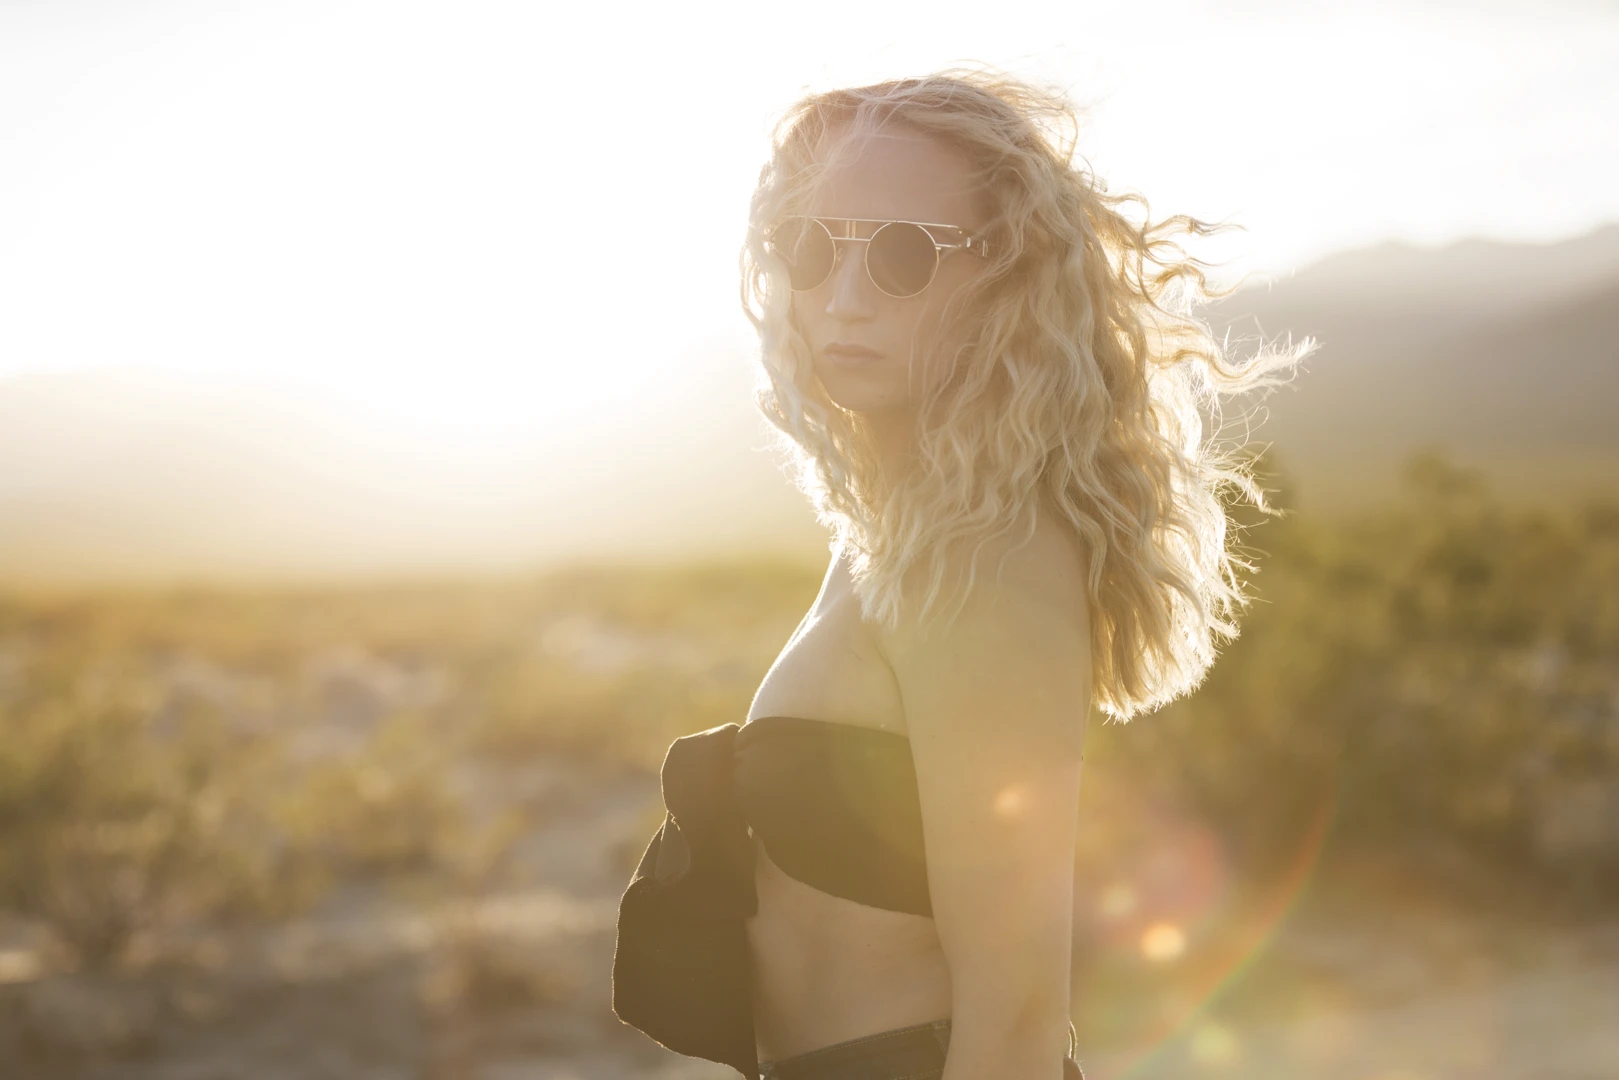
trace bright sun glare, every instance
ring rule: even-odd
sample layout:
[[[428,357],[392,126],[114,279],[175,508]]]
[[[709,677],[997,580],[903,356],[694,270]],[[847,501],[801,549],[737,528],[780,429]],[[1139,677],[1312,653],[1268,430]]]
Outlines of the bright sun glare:
[[[1392,238],[1435,243],[1466,235],[1552,239],[1618,216],[1619,17],[1589,6],[1455,11],[1399,3],[1277,13],[1245,6],[1012,3],[985,20],[979,5],[941,4],[919,21],[909,7],[829,2],[813,18],[767,5],[691,21],[683,8],[647,9],[625,21],[611,10],[504,2],[472,6],[328,0],[249,5],[159,0],[137,5],[4,5],[0,26],[0,376],[129,366],[298,389],[339,413],[375,445],[389,439],[414,454],[483,462],[526,458],[523,488],[543,492],[614,456],[655,456],[674,438],[723,436],[746,454],[755,424],[745,393],[752,336],[738,305],[736,274],[748,203],[775,116],[804,91],[978,60],[1067,88],[1088,112],[1080,150],[1111,186],[1148,192],[1157,213],[1182,211],[1247,227],[1204,252],[1241,270],[1287,272],[1322,254]]]
[[[747,346],[735,295],[735,253],[771,117],[806,87],[948,64],[963,53],[1065,84],[1094,107],[1083,151],[1116,183],[1147,191],[1159,206],[1243,221],[1252,230],[1230,249],[1251,265],[1284,271],[1327,249],[1399,235],[1425,240],[1484,230],[1525,235],[1575,230],[1619,206],[1609,185],[1619,141],[1611,132],[1619,77],[1596,66],[1614,48],[1615,19],[1580,28],[1577,14],[1438,16],[1405,7],[1277,18],[1189,7],[1172,20],[1141,9],[1031,4],[967,35],[948,7],[924,23],[862,4],[862,34],[835,33],[840,5],[803,27],[766,9],[737,17],[734,36],[692,38],[670,15],[649,13],[632,28],[516,2],[473,9],[358,2],[223,8],[193,2],[106,8],[16,5],[0,14],[0,128],[12,150],[0,187],[0,291],[9,298],[0,372],[131,363],[291,377],[376,402],[411,424],[431,418],[470,439],[483,429],[562,420],[629,376],[656,394],[663,360],[676,343],[714,334]],[[1569,199],[1524,198],[1551,169],[1592,179]],[[1399,183],[1378,183],[1379,162],[1399,162]],[[1515,65],[1503,73],[1495,50],[1510,37]],[[1213,97],[1212,112],[1186,113],[1185,102]],[[1521,158],[1529,171],[1498,167],[1503,151]],[[1143,48],[1160,58],[1142,75]]]

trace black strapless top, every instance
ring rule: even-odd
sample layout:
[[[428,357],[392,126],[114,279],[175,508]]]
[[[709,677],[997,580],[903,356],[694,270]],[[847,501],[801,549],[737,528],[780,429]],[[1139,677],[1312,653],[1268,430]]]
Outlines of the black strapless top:
[[[750,1080],[760,1080],[752,1018],[751,969],[744,921],[757,911],[751,831],[760,838],[771,860],[787,874],[824,892],[873,907],[930,916],[919,799],[908,737],[880,729],[775,715],[740,725],[728,723],[673,741],[660,771],[666,818],[649,843],[619,904],[612,996],[616,1016],[677,1053],[729,1064]]]

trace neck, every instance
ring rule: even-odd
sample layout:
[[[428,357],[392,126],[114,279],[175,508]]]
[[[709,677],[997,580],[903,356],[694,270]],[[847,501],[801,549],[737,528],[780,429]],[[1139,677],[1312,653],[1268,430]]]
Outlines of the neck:
[[[908,412],[866,414],[864,425],[867,443],[879,463],[885,486],[894,486],[915,467],[916,457],[915,416]]]

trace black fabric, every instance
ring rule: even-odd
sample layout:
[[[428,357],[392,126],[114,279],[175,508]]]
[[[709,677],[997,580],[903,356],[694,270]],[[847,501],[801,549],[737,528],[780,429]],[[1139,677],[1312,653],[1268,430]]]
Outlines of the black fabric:
[[[613,1008],[618,1017],[677,1053],[726,1063],[750,1080],[759,1080],[751,1006],[751,968],[744,921],[757,911],[750,825],[781,870],[821,891],[877,907],[931,916],[915,775],[907,737],[881,730],[793,717],[764,717],[742,726],[728,723],[673,741],[659,773],[667,815],[646,849],[620,902],[613,970]]]
[[[612,977],[612,1004],[617,1016],[674,1052],[730,1065],[750,1080],[759,1080],[751,1006],[750,958],[744,920],[756,910],[750,840],[732,796],[731,761],[737,724],[727,724],[675,740],[660,770],[666,818],[649,843],[620,902]]]
[[[773,862],[789,875],[827,893],[875,907],[931,917],[918,790],[909,741],[905,736],[878,729],[785,716],[760,718],[742,727],[735,744],[735,795],[746,821],[761,839]]]
[[[943,1074],[953,1023],[948,1017],[857,1038],[780,1060],[760,1063],[763,1080],[937,1080]],[[1078,1037],[1071,1020],[1069,1026],[1069,1049],[1062,1062],[1063,1080],[1086,1080],[1076,1057]]]

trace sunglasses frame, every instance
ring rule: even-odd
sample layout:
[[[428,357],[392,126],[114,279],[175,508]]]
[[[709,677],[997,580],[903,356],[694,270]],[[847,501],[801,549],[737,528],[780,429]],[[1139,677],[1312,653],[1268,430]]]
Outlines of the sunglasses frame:
[[[961,250],[989,258],[989,247],[983,238],[972,234],[962,227],[950,224],[892,219],[854,219],[793,215],[784,219],[776,228],[793,221],[813,222],[824,230],[834,246],[834,256],[825,276],[814,285],[803,288],[792,288],[794,292],[810,291],[821,286],[831,277],[841,253],[837,245],[839,241],[866,244],[866,256],[861,260],[868,279],[879,292],[894,299],[906,299],[920,295],[932,284],[945,254],[951,251]],[[927,281],[915,292],[903,294],[891,293],[880,285],[873,274],[869,262],[870,246],[889,225],[910,225],[920,228],[934,245],[934,262]],[[933,229],[948,230],[962,237],[959,243],[943,243],[932,233]],[[861,225],[877,225],[868,238],[855,235]],[[833,225],[839,226],[834,232]]]

